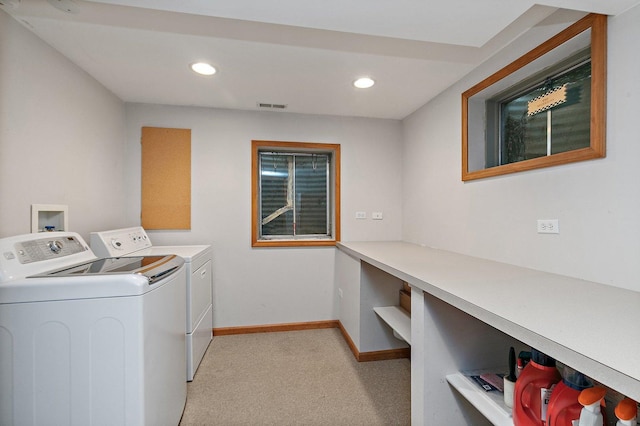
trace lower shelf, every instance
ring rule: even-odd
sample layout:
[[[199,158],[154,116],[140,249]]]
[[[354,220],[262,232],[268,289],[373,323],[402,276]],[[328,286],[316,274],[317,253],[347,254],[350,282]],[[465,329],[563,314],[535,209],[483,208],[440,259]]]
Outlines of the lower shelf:
[[[461,373],[454,373],[446,376],[447,381],[466,399],[488,419],[493,425],[500,426],[513,426],[513,421],[510,407],[505,406],[503,393],[494,391],[492,392],[487,392],[483,390],[469,378]]]
[[[405,341],[411,346],[411,318],[409,313],[397,306],[388,306],[386,307],[374,307],[374,312],[392,328],[396,336]]]

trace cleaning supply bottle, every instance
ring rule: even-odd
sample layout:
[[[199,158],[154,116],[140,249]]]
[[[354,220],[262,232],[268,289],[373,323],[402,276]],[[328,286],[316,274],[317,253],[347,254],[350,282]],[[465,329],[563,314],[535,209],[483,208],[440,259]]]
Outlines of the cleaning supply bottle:
[[[547,407],[553,386],[561,380],[561,376],[556,366],[556,360],[535,349],[531,350],[531,359],[522,372],[516,381],[513,408],[513,420],[515,426],[545,426],[547,418]]]
[[[579,403],[583,406],[580,415],[578,426],[604,426],[604,420],[600,408],[606,393],[606,389],[598,386],[599,387],[594,387],[585,389],[581,392],[578,398]]]
[[[514,396],[515,390],[515,384],[517,379],[515,371],[516,371],[515,351],[514,347],[510,347],[508,362],[509,368],[509,374],[503,377],[504,382],[503,387],[503,392],[505,405],[509,408],[513,407]]]
[[[626,398],[619,402],[614,411],[616,416],[619,419],[615,426],[635,426],[637,417],[637,404],[635,401],[628,398]]]
[[[553,389],[549,402],[547,413],[547,426],[573,426],[573,420],[578,421],[583,406],[579,403],[578,398],[582,390],[593,386],[592,382],[587,379],[583,374],[569,367],[565,367],[562,375],[562,379]]]

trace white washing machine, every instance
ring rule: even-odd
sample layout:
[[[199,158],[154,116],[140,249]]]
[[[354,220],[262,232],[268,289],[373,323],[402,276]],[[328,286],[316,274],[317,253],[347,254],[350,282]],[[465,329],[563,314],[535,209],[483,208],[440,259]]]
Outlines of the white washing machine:
[[[186,400],[184,333],[186,271],[183,260],[178,256],[116,258],[98,259],[78,234],[69,231],[23,235],[0,239],[0,425],[178,425]]]
[[[212,278],[212,250],[210,245],[153,246],[143,227],[134,227],[98,232],[92,232],[90,239],[91,248],[96,255],[105,257],[143,255],[159,255],[174,254],[183,258],[186,263],[187,276],[186,293],[186,350],[187,354],[186,373],[187,381],[192,381],[199,365],[212,339],[213,319]]]

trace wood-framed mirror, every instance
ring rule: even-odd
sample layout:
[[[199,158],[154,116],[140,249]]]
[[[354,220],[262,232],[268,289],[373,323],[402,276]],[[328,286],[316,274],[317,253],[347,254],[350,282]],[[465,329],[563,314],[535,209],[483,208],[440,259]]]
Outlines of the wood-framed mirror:
[[[607,16],[598,14],[590,14],[466,91],[462,95],[462,180],[466,181],[598,158],[605,157],[606,117],[606,35]]]

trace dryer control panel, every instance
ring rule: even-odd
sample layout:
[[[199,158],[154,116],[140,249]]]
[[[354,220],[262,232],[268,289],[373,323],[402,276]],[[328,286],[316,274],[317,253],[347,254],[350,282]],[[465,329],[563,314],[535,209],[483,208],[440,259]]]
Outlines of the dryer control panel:
[[[91,247],[95,254],[101,257],[125,256],[135,252],[153,246],[145,231],[142,227],[127,228],[100,232],[92,232],[90,236],[90,241]]]

